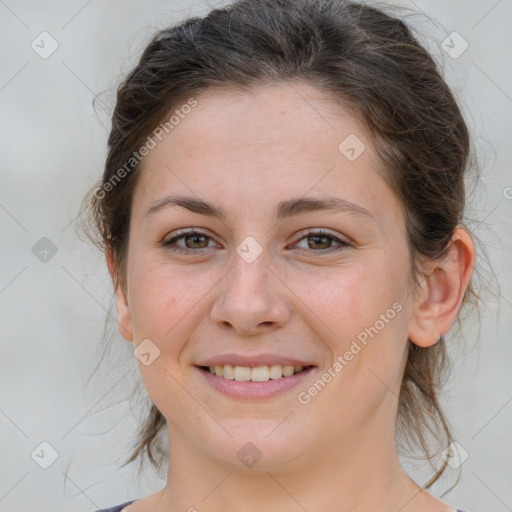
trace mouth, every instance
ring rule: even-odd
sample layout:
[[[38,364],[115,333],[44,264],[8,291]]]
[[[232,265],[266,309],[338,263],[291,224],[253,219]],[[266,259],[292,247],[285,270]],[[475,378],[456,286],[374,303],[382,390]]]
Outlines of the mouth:
[[[201,366],[199,368],[221,378],[228,380],[233,380],[241,382],[266,382],[270,380],[277,380],[283,378],[287,378],[314,367],[312,365],[306,366],[280,365],[281,364],[265,365],[253,367],[232,365],[226,364],[227,365]]]
[[[225,396],[236,399],[268,399],[284,393],[307,379],[317,367],[312,365],[298,366],[277,364],[254,366],[241,366],[225,364],[212,366],[196,366],[205,382],[209,387]]]

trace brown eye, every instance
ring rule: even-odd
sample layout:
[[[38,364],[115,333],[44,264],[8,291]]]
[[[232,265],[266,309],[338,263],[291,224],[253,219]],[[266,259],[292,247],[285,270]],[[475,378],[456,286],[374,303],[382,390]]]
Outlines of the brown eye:
[[[319,230],[307,233],[298,241],[296,245],[304,241],[305,239],[307,247],[299,248],[299,251],[308,255],[319,256],[323,254],[330,254],[343,248],[351,246],[351,244],[324,230]],[[337,246],[333,248],[333,243],[337,244]]]
[[[183,237],[182,237],[185,241],[185,245],[189,248],[203,248],[208,246],[208,242],[206,242],[206,246],[205,247],[204,242],[208,237],[202,235],[196,234],[198,235],[187,235]],[[190,240],[190,245],[189,243]]]
[[[212,239],[204,233],[196,231],[188,231],[180,233],[168,240],[164,241],[162,245],[167,249],[180,253],[190,254],[194,252],[200,252],[201,249],[205,249],[209,247],[209,243]],[[184,243],[177,243],[182,241]]]
[[[329,249],[333,239],[332,237],[323,235],[322,236],[318,235],[317,235],[307,237],[307,238],[310,243],[312,240],[312,246],[310,246],[310,248],[315,249]]]

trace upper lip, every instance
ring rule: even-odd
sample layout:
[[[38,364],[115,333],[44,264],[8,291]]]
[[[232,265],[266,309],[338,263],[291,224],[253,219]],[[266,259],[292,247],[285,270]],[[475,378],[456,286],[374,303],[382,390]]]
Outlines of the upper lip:
[[[315,366],[311,363],[294,358],[276,354],[240,355],[242,354],[222,354],[224,355],[215,356],[205,360],[196,366],[220,366],[229,365],[247,367],[252,367],[276,365],[280,365],[284,366],[288,365],[295,366]]]

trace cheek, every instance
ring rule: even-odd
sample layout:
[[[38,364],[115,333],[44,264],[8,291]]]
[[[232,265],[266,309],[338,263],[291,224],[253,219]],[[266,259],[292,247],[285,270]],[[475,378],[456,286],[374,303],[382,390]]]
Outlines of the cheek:
[[[146,338],[160,340],[174,327],[183,316],[188,306],[187,291],[190,287],[185,278],[179,272],[171,273],[168,267],[160,262],[139,260],[139,264],[135,265],[135,259],[129,275],[129,302],[135,339],[139,342]]]
[[[338,338],[342,341],[355,336],[359,333],[379,320],[380,315],[391,309],[389,316],[397,317],[393,304],[400,301],[403,294],[403,285],[400,278],[383,269],[385,265],[378,262],[371,263],[361,262],[362,263],[337,270],[330,268],[310,275],[288,273],[287,277],[293,285],[294,292],[301,300],[328,329],[331,338]]]
[[[137,363],[143,384],[153,403],[165,414],[169,414],[168,408],[170,403],[177,407],[183,397],[183,385],[179,365],[179,356],[189,337],[190,322],[196,310],[201,309],[196,287],[190,285],[190,278],[181,271],[171,271],[169,265],[152,260],[145,261],[141,258],[138,265],[132,267],[129,277],[130,308],[135,344],[138,345],[149,338],[156,348],[150,345],[152,354],[156,354],[149,364],[145,364],[141,358]]]
[[[146,338],[153,340],[162,340],[166,332],[170,330],[176,321],[179,314],[180,304],[170,288],[162,289],[162,283],[157,281],[152,282],[150,279],[146,279],[142,285],[133,290],[133,296],[135,297],[130,304],[130,312],[132,316],[132,323],[136,344]]]
[[[336,361],[339,355],[343,358],[343,368],[337,375],[343,374],[342,379],[334,379],[341,387],[350,386],[355,392],[354,396],[375,396],[379,391],[378,387],[385,389],[379,379],[391,385],[399,371],[407,338],[407,309],[403,301],[405,285],[404,272],[398,271],[399,265],[393,268],[394,263],[381,257],[380,261],[367,261],[341,268],[335,273],[332,268],[325,272],[308,277],[290,276],[297,285],[297,296],[303,299],[305,305],[304,312],[318,327],[317,331],[332,354],[332,360]],[[307,313],[309,309],[315,314]]]
[[[401,378],[401,370],[406,342],[407,324],[406,319],[407,313],[405,305],[401,301],[403,284],[397,276],[384,273],[382,267],[377,265],[357,269],[353,267],[334,276],[331,272],[328,278],[301,281],[301,296],[307,297],[306,305],[318,316],[327,327],[322,329],[322,340],[331,352],[332,364],[325,370],[324,377],[330,382],[324,387],[319,384],[318,398],[312,399],[310,412],[315,410],[311,417],[318,418],[321,413],[325,416],[323,424],[334,425],[333,437],[342,424],[347,432],[359,428],[379,411],[384,402],[395,403],[395,398],[399,393]],[[317,420],[309,420],[313,429]]]
[[[141,258],[137,266],[133,266],[129,279],[129,301],[135,345],[148,338],[157,346],[160,353],[154,364],[156,368],[160,367],[160,373],[166,369],[174,374],[179,374],[180,355],[186,347],[194,330],[204,319],[210,302],[209,293],[220,278],[215,272],[200,272],[196,269],[173,265],[154,257],[150,260]],[[139,363],[141,374],[147,373],[147,367]],[[168,379],[169,375],[161,374],[163,378]]]

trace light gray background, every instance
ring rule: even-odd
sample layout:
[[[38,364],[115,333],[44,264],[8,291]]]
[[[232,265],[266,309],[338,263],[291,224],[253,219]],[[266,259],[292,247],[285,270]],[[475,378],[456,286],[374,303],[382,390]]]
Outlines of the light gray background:
[[[137,422],[144,412],[145,390],[128,400],[139,375],[128,345],[119,335],[90,384],[87,379],[103,353],[103,323],[113,299],[103,259],[96,249],[78,238],[75,228],[81,198],[102,172],[113,91],[122,74],[131,68],[153,31],[177,20],[209,9],[205,2],[161,1],[47,1],[0,0],[0,31],[2,62],[0,69],[1,155],[0,221],[3,235],[0,271],[1,344],[0,365],[0,511],[89,511],[145,496],[163,487],[164,478],[149,471],[139,480],[133,465],[120,470],[116,466],[127,455]],[[475,193],[470,185],[471,226],[489,258],[481,261],[495,273],[495,278],[484,267],[481,280],[488,286],[481,309],[481,324],[473,313],[464,331],[464,339],[454,337],[450,342],[455,368],[442,398],[460,444],[467,452],[458,486],[442,499],[473,512],[512,510],[512,417],[511,346],[512,291],[510,271],[512,202],[511,158],[512,68],[510,64],[512,8],[511,0],[455,1],[403,0],[397,4],[429,15],[409,18],[425,36],[424,40],[439,61],[466,112],[476,144],[483,177]],[[442,41],[456,30],[470,46],[455,60],[442,51]],[[30,47],[43,31],[48,31],[60,46],[45,60]],[[48,237],[58,250],[45,264],[31,250],[42,237]],[[49,460],[50,450],[39,444],[46,441],[59,455],[49,469],[43,469],[33,460]],[[456,479],[458,472],[449,468],[446,479],[433,490],[439,496]],[[92,108],[93,95],[102,91],[96,112]],[[495,294],[499,282],[502,296]]]

